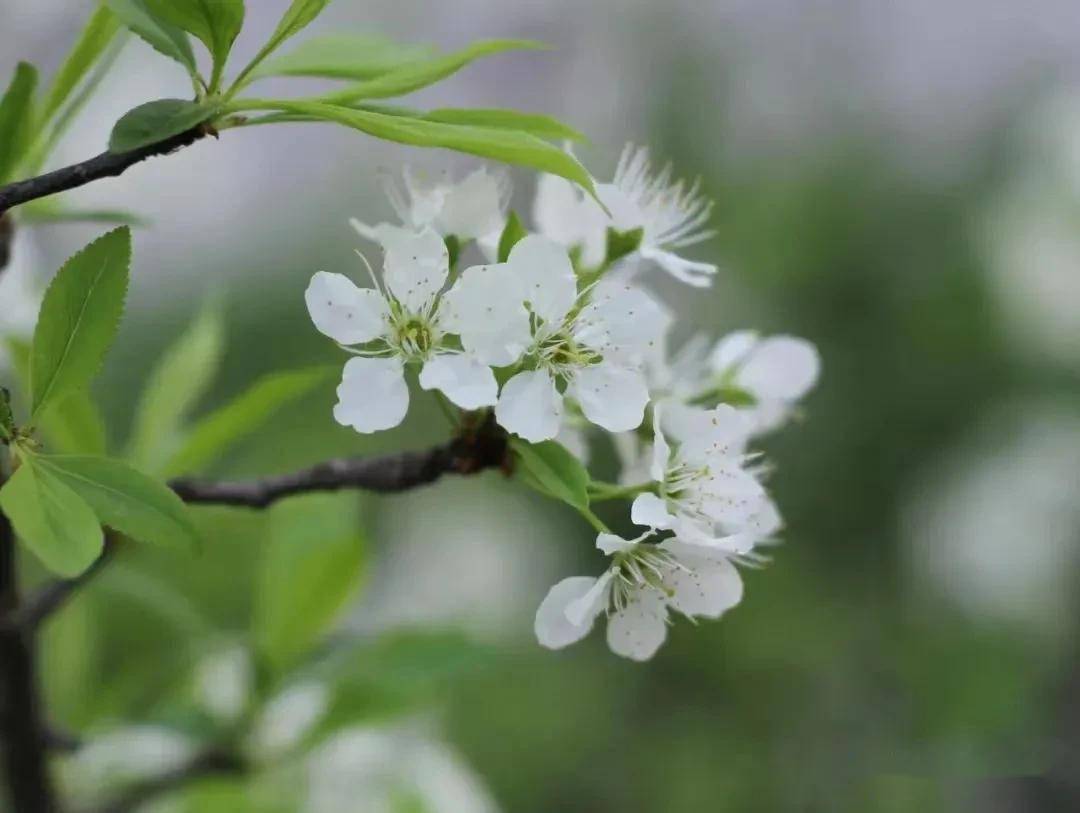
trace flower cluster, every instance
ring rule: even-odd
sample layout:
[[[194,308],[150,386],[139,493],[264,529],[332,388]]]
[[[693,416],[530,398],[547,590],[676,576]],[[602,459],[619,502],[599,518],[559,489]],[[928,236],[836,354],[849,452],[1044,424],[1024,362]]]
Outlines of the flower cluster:
[[[408,369],[418,370],[418,384],[466,411],[490,410],[505,431],[533,444],[556,440],[585,463],[590,426],[610,432],[623,461],[621,484],[594,484],[593,499],[632,498],[630,520],[646,530],[633,539],[620,538],[588,512],[600,532],[596,545],[611,561],[599,579],[573,577],[554,586],[536,614],[536,634],[543,645],[557,649],[585,636],[601,612],[609,615],[608,642],[616,653],[636,659],[648,659],[664,640],[671,610],[690,617],[715,618],[739,602],[743,588],[736,566],[762,563],[758,549],[780,530],[781,518],[763,486],[764,466],[747,448],[754,437],[783,425],[818,378],[819,358],[813,346],[802,339],[737,332],[712,345],[704,336],[692,339],[676,353],[668,353],[669,312],[643,284],[654,267],[695,288],[710,285],[718,267],[681,256],[680,251],[705,239],[711,206],[699,187],[674,180],[670,167],[654,172],[645,149],[626,148],[611,183],[595,183],[596,198],[558,177],[541,176],[534,204],[535,233],[528,233],[508,210],[509,186],[505,177],[480,169],[457,182],[447,176],[427,183],[406,171],[402,185],[386,184],[400,224],[351,222],[358,234],[383,248],[382,279],[367,265],[373,287],[360,288],[342,274],[315,273],[305,295],[315,326],[353,356],[346,364],[333,417],[363,433],[395,427],[404,419],[409,405]],[[458,257],[474,242],[484,262],[458,270]]]

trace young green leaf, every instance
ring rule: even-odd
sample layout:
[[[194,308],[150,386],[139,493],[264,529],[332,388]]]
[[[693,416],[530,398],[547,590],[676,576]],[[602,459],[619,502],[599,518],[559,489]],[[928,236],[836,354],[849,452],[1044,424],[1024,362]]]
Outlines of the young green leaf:
[[[555,118],[545,115],[505,109],[475,109],[441,108],[417,116],[429,121],[497,129],[505,129],[521,131],[542,138],[564,141],[586,141],[585,136],[575,129]]]
[[[357,587],[365,562],[365,542],[361,533],[356,496],[345,495],[309,495],[274,506],[268,516],[269,536],[262,552],[256,591],[253,634],[258,651],[277,669],[286,666],[311,647],[328,628]]]
[[[499,263],[506,263],[514,246],[529,233],[528,232],[515,212],[511,211],[498,243],[497,258]]]
[[[218,104],[210,102],[196,102],[177,99],[162,99],[140,105],[124,114],[114,126],[109,139],[109,150],[114,153],[121,153],[159,142],[184,132],[214,117],[218,109]]]
[[[220,306],[211,300],[183,334],[166,351],[154,366],[145,385],[136,409],[126,457],[138,468],[153,473],[160,473],[168,460],[176,451],[184,436],[183,425],[191,410],[206,393],[219,369],[224,350],[225,334],[223,314]]]
[[[183,30],[154,15],[148,10],[145,0],[105,0],[105,4],[120,20],[126,26],[161,54],[175,60],[185,67],[190,75],[194,77],[198,76],[197,66],[190,42]]]
[[[106,451],[106,430],[103,416],[89,394],[82,390],[72,392],[55,403],[40,417],[40,428],[48,449],[64,454],[104,455]]]
[[[170,476],[197,471],[213,463],[232,445],[262,428],[285,405],[304,396],[318,385],[340,374],[338,368],[315,368],[270,374],[256,382],[252,387],[232,401],[199,421],[189,430],[186,439],[164,467],[165,475]]]
[[[186,31],[201,40],[209,51],[213,60],[214,70],[211,87],[216,88],[233,44],[243,25],[245,13],[244,0],[144,0],[145,6],[156,18]]]
[[[45,293],[34,335],[32,351],[32,420],[40,416],[46,408],[68,393],[85,387],[96,374],[115,335],[122,312],[128,284],[131,253],[130,229],[123,227],[103,236],[69,259],[57,274]]]
[[[16,68],[15,74],[0,102],[0,183],[4,182],[17,167],[24,155],[33,136],[34,121],[33,110],[33,97],[38,78],[37,70],[30,63],[20,62]]]
[[[636,251],[640,246],[644,232],[641,227],[626,231],[622,231],[609,227],[606,232],[606,250],[605,265],[609,265]]]
[[[572,155],[530,134],[516,131],[447,124],[314,102],[296,101],[274,101],[273,108],[335,122],[354,128],[378,138],[414,146],[444,148],[559,175],[578,184],[595,198],[595,191],[591,176]]]
[[[515,437],[510,443],[515,457],[515,471],[528,486],[548,496],[566,503],[583,511],[589,510],[588,486],[590,479],[587,471],[577,458],[554,440],[532,445]]]
[[[0,508],[10,519],[20,540],[52,571],[63,577],[75,577],[87,569],[101,554],[104,542],[102,529],[91,507],[74,491],[45,468],[38,465],[38,457],[27,456],[20,467],[0,491]]]
[[[236,86],[243,86],[247,77],[251,74],[262,61],[280,46],[283,42],[296,34],[312,22],[323,10],[328,4],[330,0],[294,0],[286,11],[270,38],[239,76],[236,81]]]
[[[488,40],[474,43],[458,52],[418,62],[409,63],[377,77],[324,96],[319,100],[333,104],[346,104],[360,100],[397,97],[431,85],[455,73],[477,59],[510,50],[535,50],[547,48],[543,44],[525,40]]]
[[[121,25],[119,18],[104,5],[100,5],[91,16],[78,39],[61,66],[47,94],[40,118],[42,122],[47,122],[64,103],[105,50],[120,29]]]
[[[36,467],[60,481],[90,506],[100,522],[132,538],[150,544],[182,548],[198,546],[199,538],[185,505],[167,486],[120,461],[103,457],[62,455],[58,456],[41,456],[35,458]]]
[[[280,75],[289,76],[361,80],[374,78],[409,63],[428,58],[433,54],[433,50],[423,46],[402,45],[382,37],[363,35],[336,34],[312,38],[303,42],[290,52],[266,61],[252,74],[257,77]]]

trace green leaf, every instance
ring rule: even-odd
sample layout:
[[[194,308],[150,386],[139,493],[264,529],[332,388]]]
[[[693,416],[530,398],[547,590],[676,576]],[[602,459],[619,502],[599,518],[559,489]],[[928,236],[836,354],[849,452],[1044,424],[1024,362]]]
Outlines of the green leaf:
[[[45,293],[34,335],[32,351],[32,420],[42,414],[45,408],[70,392],[85,388],[97,372],[114,338],[123,309],[128,284],[131,253],[131,232],[125,227],[106,234],[69,259],[57,274]]]
[[[511,211],[499,240],[497,252],[498,263],[506,263],[510,253],[514,246],[529,233],[525,228],[515,212]]]
[[[27,456],[20,467],[0,491],[0,508],[10,519],[20,540],[52,571],[64,577],[75,577],[87,569],[101,555],[104,540],[102,529],[91,507],[75,492],[38,463],[38,457]]]
[[[183,30],[157,17],[148,10],[145,0],[105,0],[106,5],[126,26],[160,53],[182,64],[191,76],[197,76],[198,72],[194,54],[187,36]]]
[[[307,495],[273,507],[268,516],[269,533],[259,566],[253,623],[253,633],[257,649],[275,669],[282,669],[309,649],[330,626],[357,588],[365,561],[365,541],[361,534],[356,496],[345,495]]]
[[[589,506],[588,486],[590,479],[588,472],[576,457],[555,441],[532,444],[513,437],[510,444],[515,456],[515,471],[526,485],[548,496],[566,503],[583,511],[587,511]]]
[[[453,124],[522,131],[538,137],[563,141],[586,141],[585,136],[575,129],[550,116],[505,109],[475,109],[441,108],[420,115],[424,120]]]
[[[163,354],[150,373],[136,409],[126,457],[139,469],[159,474],[183,441],[183,425],[191,410],[206,393],[219,369],[225,346],[223,313],[219,305],[212,301],[207,303],[189,327]]]
[[[100,5],[91,16],[78,39],[65,59],[58,72],[47,95],[41,114],[41,121],[48,121],[64,103],[105,50],[120,29],[121,25],[119,18],[104,5]]]
[[[103,417],[95,403],[85,391],[74,391],[59,400],[40,417],[40,429],[44,436],[48,448],[63,454],[105,455],[106,451],[106,431]]]
[[[539,50],[548,47],[540,43],[524,40],[488,40],[475,43],[455,53],[406,64],[377,77],[324,96],[319,100],[334,104],[345,104],[359,100],[397,97],[431,85],[453,74],[477,59],[511,50]]]
[[[10,398],[10,393],[8,389],[0,386],[0,439],[9,440],[14,436],[15,427]]]
[[[267,61],[253,74],[257,77],[274,75],[361,80],[374,78],[409,63],[430,57],[433,52],[429,47],[401,45],[385,38],[374,36],[337,34],[311,38],[301,43],[295,50]]]
[[[199,421],[190,429],[185,441],[164,467],[165,475],[170,476],[197,471],[216,461],[231,445],[261,429],[285,405],[305,395],[317,386],[340,374],[337,368],[321,367],[270,374],[257,381],[252,387],[229,403]]]
[[[639,227],[628,231],[620,231],[610,227],[606,230],[606,252],[605,265],[609,265],[634,252],[640,247],[643,236],[643,228]]]
[[[515,131],[446,124],[313,102],[274,101],[275,108],[342,124],[381,139],[415,146],[442,148],[523,166],[561,176],[578,184],[595,198],[595,191],[591,177],[572,155],[530,134]]]
[[[114,126],[109,138],[109,151],[115,153],[121,153],[159,142],[184,132],[213,118],[219,108],[218,103],[189,101],[177,99],[161,99],[141,105],[125,113]]]
[[[20,221],[29,224],[91,223],[109,225],[126,225],[134,227],[144,227],[150,225],[150,221],[143,217],[134,213],[120,210],[100,209],[81,209],[67,208],[57,202],[56,197],[37,200],[20,206]]]
[[[245,13],[244,0],[144,0],[145,6],[156,18],[186,31],[201,40],[210,52],[214,65],[214,73],[211,84],[212,89],[216,87],[232,46],[243,25]]]
[[[16,168],[23,157],[33,137],[34,120],[33,111],[33,95],[39,78],[36,69],[30,63],[20,62],[16,68],[15,74],[0,102],[0,182],[7,180]]]
[[[120,461],[103,457],[66,455],[58,456],[42,456],[35,457],[38,468],[47,472],[73,491],[92,508],[100,522],[132,538],[150,544],[184,548],[198,546],[199,538],[184,503],[167,486]]]
[[[270,54],[275,50],[286,40],[290,38],[307,26],[328,6],[329,0],[294,0],[286,11],[271,37],[244,71],[238,80],[238,84],[250,73]]]

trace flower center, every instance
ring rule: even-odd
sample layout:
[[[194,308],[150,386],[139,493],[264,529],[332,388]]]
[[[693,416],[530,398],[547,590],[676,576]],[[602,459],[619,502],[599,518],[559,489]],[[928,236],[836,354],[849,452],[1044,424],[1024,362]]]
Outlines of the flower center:
[[[540,366],[545,368],[557,375],[565,375],[577,369],[597,363],[602,360],[601,354],[583,345],[578,344],[568,333],[558,332],[542,340],[537,349],[537,353]]]
[[[398,318],[393,320],[392,331],[392,340],[396,350],[408,360],[423,361],[427,359],[437,344],[439,337],[434,324],[428,319],[412,314],[401,314]]]
[[[671,554],[654,544],[638,544],[634,548],[617,553],[614,557],[611,569],[613,575],[608,612],[620,612],[632,600],[634,594],[644,588],[654,588],[670,598],[673,594],[673,590],[664,583],[664,575],[672,570],[686,570],[685,566],[678,562]]]

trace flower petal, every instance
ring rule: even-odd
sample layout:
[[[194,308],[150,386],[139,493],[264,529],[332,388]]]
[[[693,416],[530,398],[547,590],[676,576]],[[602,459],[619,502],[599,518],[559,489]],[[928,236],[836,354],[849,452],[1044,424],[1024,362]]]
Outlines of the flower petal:
[[[384,265],[384,281],[391,294],[410,312],[417,313],[427,311],[446,282],[449,269],[449,254],[443,239],[430,227],[417,233],[401,231],[387,232],[388,238],[382,243],[385,250]]]
[[[509,192],[508,183],[505,177],[480,168],[471,173],[459,182],[449,187],[442,202],[442,208],[436,220],[440,233],[447,235],[453,235],[463,239],[474,239],[498,231],[504,220],[503,211]]]
[[[358,344],[373,340],[385,332],[386,303],[380,294],[372,289],[361,289],[345,276],[336,273],[318,272],[312,278],[305,292],[305,301],[312,320],[318,330],[340,344]]]
[[[654,247],[643,246],[639,252],[641,257],[653,261],[667,272],[678,280],[694,287],[704,288],[712,286],[712,278],[718,271],[718,267],[714,264],[687,260],[673,253]]]
[[[631,520],[636,525],[649,527],[655,529],[665,530],[671,528],[675,518],[668,510],[666,503],[661,497],[651,493],[642,493],[635,498],[631,507]]]
[[[490,367],[469,355],[457,353],[438,355],[425,362],[419,377],[420,386],[426,390],[439,389],[457,406],[467,410],[474,410],[484,406],[493,406],[498,401],[498,386],[494,375]]]
[[[598,285],[593,294],[592,301],[582,311],[575,321],[574,337],[578,342],[602,351],[632,351],[642,352],[655,345],[671,323],[671,315],[642,289],[623,283],[615,285]]]
[[[653,411],[653,433],[654,437],[652,459],[650,467],[650,476],[656,482],[664,482],[671,455],[671,448],[663,433],[661,416],[664,411],[661,404],[654,404]]]
[[[573,624],[566,613],[570,604],[585,597],[597,583],[597,579],[589,577],[570,577],[559,582],[552,587],[540,605],[535,616],[534,628],[536,636],[540,644],[548,649],[559,649],[581,640],[589,633],[600,610],[585,616],[580,624]]]
[[[820,357],[814,345],[804,339],[788,336],[773,336],[761,341],[747,358],[739,371],[738,382],[742,387],[762,399],[776,398],[791,401],[797,400],[806,394],[815,384],[820,372]]]
[[[475,266],[466,269],[440,302],[439,309],[440,324],[448,331],[459,335],[465,348],[483,361],[494,366],[506,366],[518,360],[531,342],[531,331],[528,313],[524,306],[524,289],[519,278],[504,264]]]
[[[737,570],[727,559],[720,558],[712,561],[702,559],[689,562],[686,568],[672,568],[665,574],[664,583],[672,591],[669,602],[672,607],[685,615],[717,618],[740,602],[743,595],[743,582]]]
[[[538,235],[529,235],[518,242],[511,251],[507,263],[511,271],[522,283],[525,297],[534,313],[550,325],[560,325],[577,298],[577,285],[575,273],[565,248],[546,238]]]
[[[507,430],[533,443],[552,439],[557,435],[562,417],[562,396],[558,393],[554,381],[546,371],[538,370],[518,373],[504,385],[495,412],[498,423]]]
[[[405,380],[401,361],[395,358],[385,359],[356,357],[346,362],[342,381],[337,389],[338,402],[333,411],[334,417],[342,426],[350,426],[360,433],[368,433],[394,427],[401,423],[408,409],[409,393]]]
[[[580,370],[573,383],[574,394],[587,418],[592,422],[611,432],[631,431],[640,425],[644,416],[644,410],[649,400],[649,393],[642,373],[638,370],[606,362],[601,362]]]
[[[652,657],[667,637],[667,611],[665,601],[659,592],[651,588],[643,588],[631,592],[630,598],[624,607],[610,616],[607,628],[607,641],[610,648],[615,654],[638,661],[645,661]]]
[[[722,375],[746,360],[755,347],[759,342],[759,336],[757,332],[750,330],[743,330],[730,333],[719,340],[709,356],[709,362],[713,371]]]
[[[686,461],[699,464],[713,463],[720,458],[738,459],[742,454],[753,427],[749,416],[727,404],[721,404],[714,409],[706,411],[685,413],[680,417],[685,423],[680,453]]]
[[[581,261],[588,267],[596,266],[603,262],[606,250],[606,225],[607,217],[593,201],[585,198],[583,192],[572,183],[558,176],[543,173],[539,178],[533,210],[533,220],[539,233],[567,248],[580,247],[582,251]]]
[[[597,535],[596,543],[596,547],[606,555],[611,556],[617,553],[630,550],[648,534],[642,536],[632,540],[628,540],[614,534],[608,533],[601,533]]]

